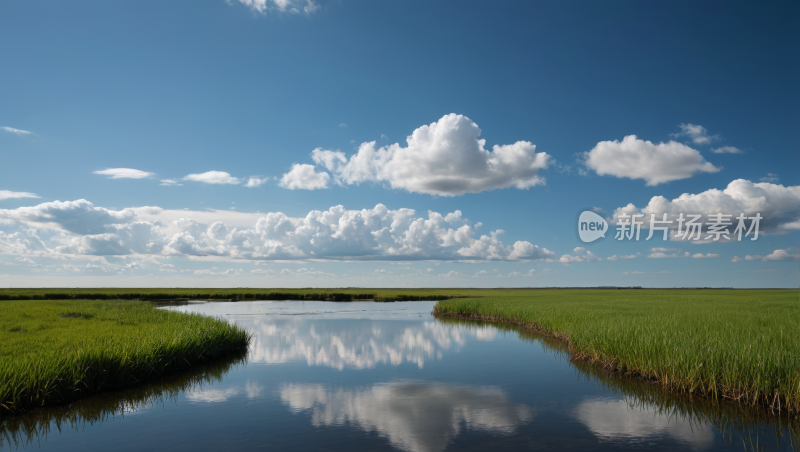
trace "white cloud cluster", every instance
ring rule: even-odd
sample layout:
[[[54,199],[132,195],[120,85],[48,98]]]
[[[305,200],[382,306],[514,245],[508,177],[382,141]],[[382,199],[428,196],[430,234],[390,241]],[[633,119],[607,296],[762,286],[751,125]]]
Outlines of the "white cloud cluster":
[[[264,14],[269,11],[274,10],[281,12],[296,14],[302,12],[310,14],[318,10],[320,7],[318,3],[312,0],[238,0],[243,4],[250,7],[254,11]]]
[[[756,183],[742,179],[733,180],[724,190],[711,189],[698,194],[685,193],[677,198],[669,200],[661,196],[652,197],[647,206],[641,209],[632,204],[615,209],[613,217],[615,221],[621,214],[644,213],[646,219],[644,227],[648,226],[650,214],[656,214],[656,219],[660,220],[665,212],[670,220],[676,221],[680,213],[689,214],[701,214],[703,223],[708,222],[708,215],[720,213],[730,214],[734,224],[730,229],[732,233],[736,225],[735,217],[742,213],[749,217],[759,213],[762,218],[759,226],[760,232],[770,233],[783,232],[800,229],[800,186],[786,186],[764,182]]]
[[[485,149],[485,140],[480,138],[481,130],[473,121],[463,115],[449,114],[438,121],[418,128],[408,137],[406,148],[397,143],[379,148],[375,141],[361,144],[357,152],[348,159],[343,152],[317,149],[312,152],[313,161],[331,173],[337,184],[358,184],[366,182],[386,182],[393,188],[419,193],[444,196],[453,196],[511,187],[523,189],[546,183],[538,173],[550,165],[551,157],[543,152],[536,153],[534,144],[523,140],[509,145],[494,145],[491,151]],[[289,173],[283,176],[282,185],[288,188],[300,188],[311,189],[327,187],[330,176],[325,172],[317,172],[315,166],[295,164]]]
[[[39,196],[33,193],[25,192],[17,192],[5,190],[0,190],[0,201],[10,199],[33,198],[40,198]]]
[[[800,254],[790,254],[788,250],[781,249],[777,249],[768,255],[763,256],[759,255],[748,255],[744,257],[744,259],[738,257],[734,257],[733,262],[749,261],[758,260],[766,261],[789,260],[800,260]]]
[[[673,141],[655,144],[649,141],[639,139],[634,135],[628,135],[621,140],[599,142],[592,150],[583,154],[586,166],[594,171],[599,175],[611,175],[619,178],[642,179],[646,181],[646,185],[653,186],[672,181],[689,178],[696,173],[705,172],[719,172],[719,168],[706,161],[698,151],[686,145]]]
[[[103,175],[109,176],[110,179],[141,179],[151,177],[155,175],[155,173],[143,171],[135,169],[127,168],[111,168],[104,170],[94,171],[94,174]]]
[[[208,172],[196,174],[190,174],[182,178],[185,180],[206,183],[207,184],[232,184],[230,185],[240,184],[242,181],[238,178],[231,176],[229,173],[220,171],[208,171]]]
[[[720,139],[719,135],[709,135],[707,129],[700,125],[697,125],[691,124],[679,124],[681,131],[670,135],[674,137],[680,137],[684,136],[688,137],[696,144],[707,144]]]
[[[58,201],[14,209],[0,209],[0,222],[19,228],[15,233],[0,233],[0,252],[15,254],[47,250],[62,254],[95,255],[157,254],[164,255],[214,256],[237,259],[274,260],[320,259],[335,260],[542,260],[555,256],[553,252],[522,240],[506,247],[499,238],[503,231],[499,230],[478,237],[476,230],[480,223],[474,226],[457,211],[445,216],[429,210],[427,218],[417,217],[413,209],[391,210],[379,203],[374,209],[348,210],[341,206],[335,206],[326,211],[311,211],[305,218],[291,218],[282,213],[250,214],[232,212],[170,211],[154,207],[144,207],[113,210],[95,206],[86,200],[63,202]],[[29,228],[53,231],[49,246],[39,239],[36,230],[23,234]]]

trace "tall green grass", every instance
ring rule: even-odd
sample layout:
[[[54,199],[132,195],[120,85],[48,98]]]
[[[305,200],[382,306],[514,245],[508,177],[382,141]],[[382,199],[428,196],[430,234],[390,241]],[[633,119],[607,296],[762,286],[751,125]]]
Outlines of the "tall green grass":
[[[63,403],[107,389],[160,378],[198,363],[208,362],[246,349],[251,338],[245,330],[221,320],[197,314],[187,314],[154,309],[150,303],[138,301],[0,301],[0,415],[16,413],[49,403]]]
[[[170,403],[177,405],[180,392],[196,390],[221,381],[224,375],[234,367],[246,363],[246,350],[193,368],[162,381],[152,382],[105,394],[101,397],[92,397],[76,401],[67,406],[54,406],[44,407],[19,416],[0,418],[0,450],[3,450],[4,444],[9,446],[9,450],[24,448],[29,445],[33,445],[55,430],[62,432],[67,428],[80,432],[88,425],[103,423],[112,420],[117,416],[122,416],[159,405]]]
[[[437,302],[436,314],[520,322],[537,327],[567,341],[573,357],[594,361],[622,373],[644,377],[673,392],[727,399],[777,412],[800,413],[800,304],[797,291],[745,290],[543,290],[515,296],[456,299]]]

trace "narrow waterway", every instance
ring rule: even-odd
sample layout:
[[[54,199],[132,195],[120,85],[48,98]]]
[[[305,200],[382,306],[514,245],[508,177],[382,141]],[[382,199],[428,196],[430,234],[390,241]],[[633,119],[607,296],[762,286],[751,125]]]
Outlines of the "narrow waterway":
[[[730,405],[668,396],[645,382],[622,380],[585,363],[571,363],[565,345],[553,339],[524,333],[511,326],[433,318],[430,313],[435,302],[372,303],[288,302],[194,303],[166,308],[218,316],[247,328],[255,335],[247,356],[207,365],[165,382],[100,395],[68,406],[47,408],[2,421],[0,431],[3,449],[140,451],[145,450],[393,450],[412,451],[477,450],[682,450],[705,451],[798,449],[797,437],[790,434],[790,421],[761,416]]]

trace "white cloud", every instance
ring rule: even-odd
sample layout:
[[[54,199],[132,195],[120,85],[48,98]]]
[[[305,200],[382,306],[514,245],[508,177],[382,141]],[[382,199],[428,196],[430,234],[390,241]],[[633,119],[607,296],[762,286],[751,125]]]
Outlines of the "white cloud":
[[[9,233],[0,232],[0,252],[15,254],[30,252],[107,256],[133,254],[211,256],[222,258],[268,260],[322,259],[327,260],[541,260],[553,258],[554,253],[525,241],[519,241],[507,246],[500,240],[503,230],[497,230],[487,235],[478,235],[475,227],[457,211],[447,215],[429,211],[427,217],[417,217],[412,209],[390,210],[379,203],[374,209],[348,210],[341,206],[335,206],[326,211],[311,211],[305,218],[291,218],[279,212],[260,214],[219,211],[164,210],[157,207],[128,208],[119,211],[98,207],[85,200],[65,202],[58,201],[14,209],[0,209],[0,220],[19,228],[19,232]],[[53,231],[49,245],[40,239],[36,230],[29,227]]]
[[[327,188],[330,177],[328,173],[324,172],[317,173],[314,166],[309,164],[294,164],[289,172],[283,175],[280,182],[280,186],[290,189],[299,189],[310,190]]]
[[[110,179],[139,179],[151,177],[155,175],[155,173],[149,172],[128,168],[112,168],[110,169],[102,170],[93,172],[94,174],[103,175],[109,176]]]
[[[174,179],[166,179],[160,181],[162,186],[183,186],[183,184],[179,183],[180,182]]]
[[[621,141],[601,141],[590,151],[583,154],[586,166],[601,175],[610,175],[620,178],[642,179],[646,181],[646,185],[652,186],[676,180],[686,179],[699,172],[719,172],[719,168],[706,161],[698,151],[678,142],[673,141],[655,144],[649,141],[640,140],[634,135],[628,135]]]
[[[693,255],[690,257],[695,258],[716,258],[721,257],[719,256],[721,255],[717,254],[708,253],[704,255],[701,253],[697,253]]]
[[[268,178],[261,178],[253,176],[254,177],[250,177],[245,185],[245,187],[249,188],[253,188],[258,187],[268,182]]]
[[[769,174],[765,177],[760,178],[761,183],[762,182],[777,182],[779,181],[779,177],[775,174],[771,173],[767,173]]]
[[[16,192],[5,190],[0,190],[0,201],[9,199],[32,198],[40,198],[39,196],[33,193],[25,192]]]
[[[607,260],[612,261],[616,261],[619,259],[633,259],[639,257],[635,254],[631,255],[623,256],[620,256],[614,255],[610,257],[607,258]]]
[[[681,252],[680,250],[660,248],[655,248],[650,251],[655,251],[647,256],[647,258],[670,258],[685,257],[689,257],[692,255],[688,252]]]
[[[32,134],[32,132],[24,130],[14,128],[5,126],[1,126],[0,129],[1,129],[7,132],[16,134],[21,136],[30,135]]]
[[[700,125],[688,124],[679,124],[681,131],[670,135],[676,137],[687,136],[696,144],[708,144],[713,141],[721,139],[718,135],[708,135],[707,129]]]
[[[197,174],[190,174],[184,177],[183,180],[187,180],[209,184],[239,184],[242,182],[239,178],[233,177],[229,173],[220,171],[208,171],[208,172]]]
[[[581,253],[586,252],[583,256],[562,255],[557,261],[562,263],[583,262],[599,261],[603,259],[597,256],[593,252],[586,249],[582,247],[576,247],[574,250],[575,253]]]
[[[744,257],[744,259],[738,257],[734,257],[733,262],[749,261],[758,260],[766,261],[781,260],[790,260],[788,259],[800,260],[800,254],[790,254],[787,250],[779,249],[774,251],[770,254],[765,256],[757,255],[748,255]]]
[[[524,140],[508,145],[494,145],[491,151],[484,148],[485,140],[480,138],[481,131],[473,121],[463,115],[449,114],[434,123],[420,127],[407,137],[407,148],[397,144],[378,147],[375,141],[361,144],[357,152],[348,159],[343,152],[315,149],[312,153],[313,162],[323,166],[334,175],[335,181],[340,184],[359,184],[365,182],[386,182],[393,188],[419,193],[446,196],[452,196],[510,187],[524,189],[546,183],[537,173],[549,166],[551,158],[547,153],[535,152],[535,145]]]
[[[742,213],[749,217],[759,213],[762,218],[759,227],[760,233],[785,232],[800,229],[800,186],[786,186],[767,183],[755,183],[742,179],[732,181],[724,190],[713,189],[697,194],[685,193],[671,201],[661,196],[652,197],[647,206],[641,209],[636,208],[633,204],[615,209],[614,215],[615,220],[621,214],[642,213],[646,214],[645,228],[649,223],[650,214],[656,214],[656,219],[661,219],[664,212],[668,214],[668,219],[676,221],[680,213],[703,214],[701,219],[704,224],[708,221],[708,215],[720,213],[730,214],[734,224],[730,229],[731,234],[737,225],[735,217]],[[677,228],[677,222],[672,225]],[[749,228],[750,221],[746,221]]]
[[[275,10],[281,12],[296,14],[303,12],[310,14],[317,11],[320,8],[318,3],[312,0],[238,0],[243,4],[250,7],[253,11],[265,14],[266,12]]]
[[[711,152],[717,154],[723,154],[727,153],[730,154],[744,154],[744,151],[735,147],[729,146],[724,146],[718,148],[710,149]]]

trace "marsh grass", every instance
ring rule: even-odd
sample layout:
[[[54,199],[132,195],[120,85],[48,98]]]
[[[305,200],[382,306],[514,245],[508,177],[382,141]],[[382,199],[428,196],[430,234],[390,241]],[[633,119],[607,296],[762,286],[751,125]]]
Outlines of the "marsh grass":
[[[535,343],[556,356],[569,361],[578,378],[590,381],[596,386],[620,397],[630,407],[649,411],[672,420],[682,419],[693,425],[710,425],[721,433],[728,443],[741,443],[744,450],[760,451],[769,446],[788,444],[791,450],[800,450],[800,416],[764,410],[758,406],[746,405],[722,398],[698,397],[691,393],[675,393],[653,382],[596,365],[586,360],[572,358],[568,343],[556,337],[539,335],[521,326],[507,323],[439,317],[438,321],[496,328],[506,334],[515,334],[524,342]]]
[[[77,401],[69,405],[49,406],[22,415],[0,419],[0,450],[6,445],[17,449],[40,445],[54,429],[61,433],[64,429],[82,430],[86,424],[92,425],[109,421],[117,417],[169,403],[178,405],[179,393],[200,389],[221,381],[223,376],[233,368],[246,362],[246,350],[221,359],[172,376],[164,381],[149,383],[118,391],[112,391]]]
[[[619,375],[636,376],[657,384],[673,394],[687,394],[721,400],[726,399],[772,412],[797,415],[800,410],[800,307],[797,291],[739,290],[563,290],[559,291],[532,291],[522,296],[500,296],[439,301],[435,309],[436,314],[521,322],[566,341],[573,358],[584,359],[611,370]]]
[[[156,310],[149,302],[133,301],[73,301],[0,301],[0,416],[13,414],[51,403],[65,403],[105,390],[162,378],[193,365],[208,362],[246,350],[251,336],[244,330],[222,320],[201,315]]]

